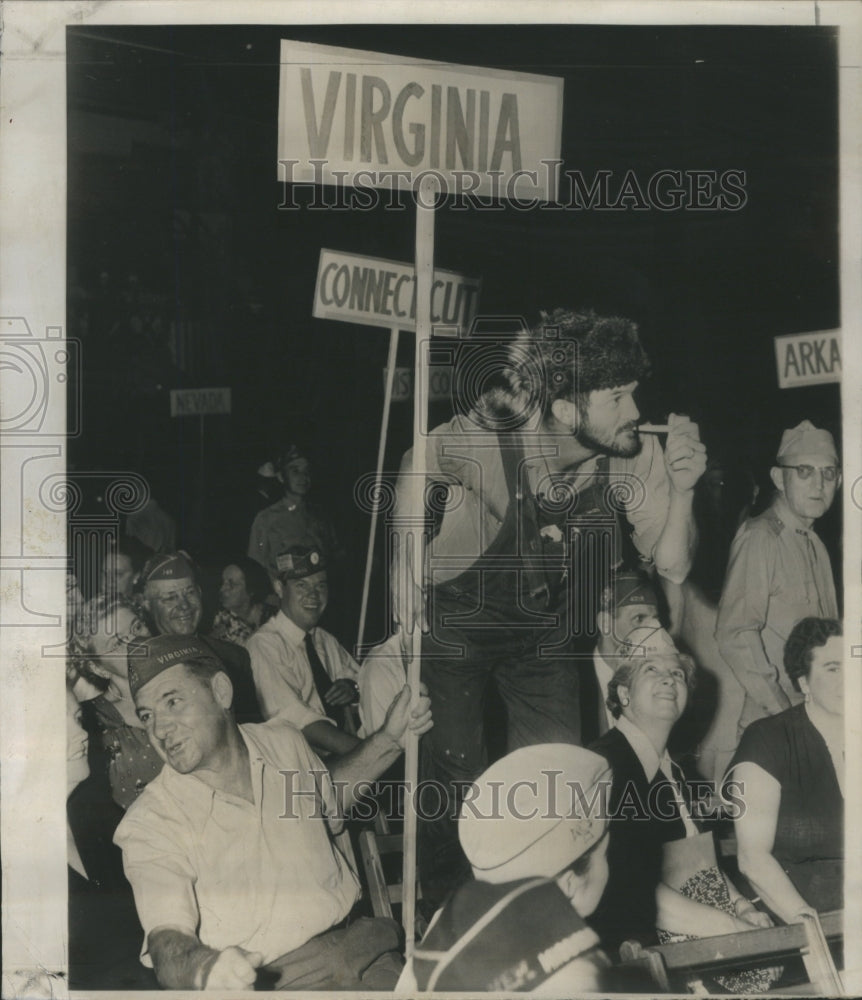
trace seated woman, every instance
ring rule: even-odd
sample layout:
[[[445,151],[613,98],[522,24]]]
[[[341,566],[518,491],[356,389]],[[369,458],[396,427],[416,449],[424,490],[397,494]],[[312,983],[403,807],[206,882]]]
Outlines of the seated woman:
[[[271,582],[265,570],[255,560],[242,555],[223,568],[220,598],[222,609],[214,617],[211,636],[243,646],[256,629],[275,613],[277,607],[265,603],[272,590]]]
[[[142,967],[138,957],[143,932],[137,919],[131,889],[123,874],[121,853],[111,840],[123,811],[111,800],[106,781],[92,780],[88,762],[88,735],[81,725],[81,707],[71,690],[72,678],[67,678],[67,842],[69,931],[68,946],[68,972],[70,986],[76,989],[111,989],[122,983],[125,988],[154,989],[156,984],[151,972]]]
[[[101,765],[106,767],[112,795],[116,803],[125,809],[134,801],[149,781],[161,771],[163,761],[150,744],[143,726],[138,719],[129,689],[127,645],[134,639],[147,636],[149,631],[132,606],[123,600],[100,595],[87,603],[83,628],[72,636],[70,643],[70,668],[76,694],[81,701],[85,727],[100,738],[104,754]]]
[[[843,648],[841,624],[835,620],[810,617],[800,620],[789,634],[784,653],[784,667],[794,686],[804,694],[805,701],[776,715],[753,722],[745,731],[724,783],[725,798],[740,807],[735,822],[739,867],[770,910],[784,922],[795,922],[800,915],[813,910],[823,912],[842,908],[844,783],[843,693]]]
[[[731,933],[769,925],[771,920],[743,896],[717,866],[711,834],[703,833],[693,818],[689,793],[682,770],[671,760],[666,747],[670,733],[685,709],[694,677],[694,662],[678,651],[664,628],[649,627],[632,630],[621,649],[622,659],[609,685],[607,703],[617,724],[590,747],[610,762],[614,774],[608,804],[610,818],[608,855],[609,883],[590,922],[613,957],[623,940],[634,939],[644,944]],[[767,969],[721,976],[720,984],[733,992],[760,992],[768,988],[774,977]]]

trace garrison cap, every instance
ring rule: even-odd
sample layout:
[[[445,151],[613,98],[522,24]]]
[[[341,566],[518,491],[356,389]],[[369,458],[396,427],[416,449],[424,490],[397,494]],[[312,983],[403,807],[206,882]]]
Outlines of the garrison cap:
[[[141,585],[151,581],[183,579],[187,578],[196,579],[196,573],[189,557],[182,550],[174,553],[159,554],[152,557],[145,563],[140,579]]]
[[[133,699],[140,689],[161,673],[178,664],[183,663],[190,659],[209,659],[215,668],[224,670],[224,665],[208,646],[195,636],[171,635],[161,635],[129,644],[129,661],[128,676],[130,689]]]
[[[779,464],[784,460],[806,455],[818,455],[838,463],[839,458],[833,437],[829,431],[816,428],[809,420],[804,420],[795,427],[783,432],[777,456]]]
[[[631,605],[646,605],[657,606],[658,602],[656,592],[648,576],[642,572],[632,570],[617,573],[605,591],[603,604],[611,611],[615,612],[623,607]]]
[[[326,563],[322,553],[317,549],[296,544],[276,557],[276,566],[279,577],[285,580],[295,580],[304,578],[326,569]]]

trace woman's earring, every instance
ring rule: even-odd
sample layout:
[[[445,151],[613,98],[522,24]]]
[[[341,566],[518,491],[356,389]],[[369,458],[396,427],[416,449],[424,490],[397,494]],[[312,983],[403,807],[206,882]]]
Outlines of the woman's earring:
[[[624,707],[628,706],[629,702],[628,698],[624,699],[620,698],[620,704]]]

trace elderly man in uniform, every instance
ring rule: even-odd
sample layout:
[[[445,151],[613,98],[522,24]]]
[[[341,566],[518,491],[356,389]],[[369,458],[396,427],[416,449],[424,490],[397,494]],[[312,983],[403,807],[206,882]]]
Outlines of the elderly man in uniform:
[[[152,743],[167,765],[129,810],[116,833],[144,932],[143,964],[152,965],[162,987],[172,989],[251,989],[260,967],[278,978],[277,989],[392,989],[400,967],[397,928],[392,920],[346,920],[359,895],[359,880],[331,841],[330,830],[337,830],[360,785],[377,777],[399,757],[408,730],[420,734],[431,727],[429,700],[423,694],[412,711],[408,686],[393,703],[382,728],[327,770],[298,731],[281,718],[257,725],[236,725],[231,709],[232,685],[220,662],[196,636],[157,636],[131,648],[129,678],[137,710]]]
[[[345,753],[353,749],[359,741],[345,729],[344,709],[359,699],[357,682],[358,664],[336,638],[318,625],[327,606],[329,593],[326,563],[321,550],[302,546],[294,546],[276,557],[277,576],[272,583],[280,600],[280,611],[249,638],[247,645],[257,694],[266,719],[279,714],[301,731],[317,752]]]
[[[797,427],[784,431],[771,477],[777,492],[768,510],[744,523],[733,541],[719,609],[715,636],[721,653],[746,692],[739,726],[740,733],[754,720],[780,712],[801,700],[782,669],[784,645],[794,625],[804,617],[838,618],[838,608],[829,554],[812,525],[830,509],[840,482],[839,458],[832,434],[804,419]]]
[[[186,553],[180,551],[155,556],[146,563],[141,573],[142,604],[149,617],[153,634],[180,636],[197,635],[203,612],[202,594],[193,565]],[[198,637],[224,665],[233,685],[235,714],[239,722],[259,722],[263,720],[254,689],[248,652],[243,647],[211,636]]]

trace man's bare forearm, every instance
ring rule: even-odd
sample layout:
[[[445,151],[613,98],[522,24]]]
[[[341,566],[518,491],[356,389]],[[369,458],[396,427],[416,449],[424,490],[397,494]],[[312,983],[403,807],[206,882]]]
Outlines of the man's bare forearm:
[[[346,754],[354,750],[360,743],[357,737],[348,734],[329,722],[321,719],[304,727],[302,732],[308,743],[317,751],[321,750],[340,755]]]
[[[358,744],[356,748],[333,763],[330,769],[337,793],[341,796],[340,809],[347,810],[354,803],[358,786],[367,786],[367,781],[373,781],[386,771],[398,758],[403,751],[400,745],[383,732],[379,731]]]
[[[197,937],[178,930],[167,928],[158,928],[150,933],[148,940],[148,949],[153,962],[154,970],[161,988],[180,990],[200,990],[205,988],[208,974],[218,957],[219,952],[202,944]]]

